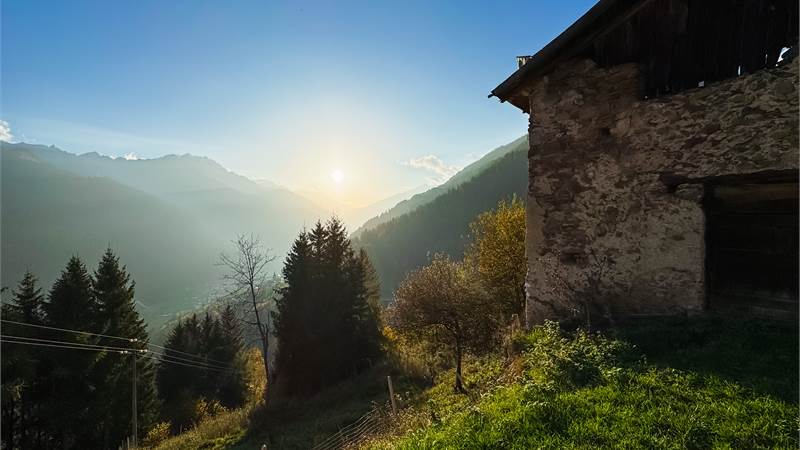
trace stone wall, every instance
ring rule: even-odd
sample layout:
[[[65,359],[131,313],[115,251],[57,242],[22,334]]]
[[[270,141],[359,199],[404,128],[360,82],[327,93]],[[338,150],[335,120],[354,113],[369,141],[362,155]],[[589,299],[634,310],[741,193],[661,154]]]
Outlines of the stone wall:
[[[536,81],[530,91],[530,128],[528,225],[527,246],[529,265],[527,284],[529,325],[549,318],[584,317],[588,309],[594,315],[613,317],[639,313],[697,312],[705,307],[704,264],[704,214],[702,205],[705,183],[718,177],[798,170],[798,75],[797,62],[660,98],[642,100],[640,71],[633,63],[600,70],[590,61],[575,61]]]

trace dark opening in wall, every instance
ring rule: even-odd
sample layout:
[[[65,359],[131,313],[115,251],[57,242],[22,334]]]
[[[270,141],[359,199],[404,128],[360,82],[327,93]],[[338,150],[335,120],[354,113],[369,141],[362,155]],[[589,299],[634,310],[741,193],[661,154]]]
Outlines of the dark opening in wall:
[[[795,315],[798,306],[798,182],[760,183],[710,186],[707,199],[706,260],[709,304],[712,308],[741,307],[757,311],[767,311]]]

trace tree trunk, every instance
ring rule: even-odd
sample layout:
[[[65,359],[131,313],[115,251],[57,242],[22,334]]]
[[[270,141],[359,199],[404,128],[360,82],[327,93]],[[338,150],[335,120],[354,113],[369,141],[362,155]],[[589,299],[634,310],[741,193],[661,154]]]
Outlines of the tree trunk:
[[[462,373],[462,348],[461,344],[460,339],[456,339],[456,364],[455,383],[454,388],[455,392],[461,393],[465,393],[466,391],[463,386]]]
[[[520,302],[519,302],[522,310],[520,316],[524,321],[523,325],[525,330],[530,330],[530,323],[528,319],[527,302],[527,298],[525,286],[525,282],[523,282],[520,288],[520,292],[521,296]]]
[[[263,397],[264,403],[266,406],[269,397],[268,393],[270,390],[273,379],[272,375],[270,372],[268,356],[269,356],[269,338],[268,333],[262,333],[262,351],[264,362],[264,366],[266,379],[264,393]]]
[[[269,359],[269,326],[262,323],[257,303],[257,295],[253,278],[251,275],[249,283],[250,294],[254,313],[256,318],[256,324],[262,340],[262,352],[263,356],[266,382],[264,392],[264,403],[267,405],[270,380]]]

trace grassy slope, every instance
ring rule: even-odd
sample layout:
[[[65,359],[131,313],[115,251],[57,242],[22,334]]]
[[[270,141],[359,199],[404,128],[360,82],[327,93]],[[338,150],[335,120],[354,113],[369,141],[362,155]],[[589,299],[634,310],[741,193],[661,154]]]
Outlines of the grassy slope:
[[[796,327],[761,321],[707,318],[642,321],[628,324],[602,334],[608,338],[566,336],[559,340],[550,335],[530,335],[520,340],[520,356],[509,362],[500,357],[470,358],[465,368],[468,396],[452,392],[453,371],[443,372],[431,386],[402,379],[397,388],[403,408],[389,434],[377,436],[365,446],[373,449],[619,448],[797,448],[798,343]],[[385,402],[385,368],[378,368],[306,400],[277,400],[268,411],[261,409],[249,415],[237,413],[201,425],[194,435],[174,438],[163,450],[204,448],[249,449],[268,443],[269,448],[308,448],[358,418],[376,402]]]
[[[544,342],[552,351],[536,350],[529,346],[523,353],[524,370],[513,382],[488,383],[498,375],[495,367],[484,363],[466,372],[476,381],[470,398],[451,393],[449,379],[421,394],[399,423],[397,435],[379,437],[367,447],[380,449],[487,448],[797,448],[797,390],[798,353],[797,328],[750,320],[743,322],[713,318],[699,318],[690,320],[658,321],[631,324],[610,333],[626,343],[637,344],[633,352],[644,351],[644,358],[634,359],[609,356],[605,345],[578,345],[581,351],[564,344]],[[599,368],[593,377],[592,367]]]
[[[270,402],[269,409],[261,405],[228,412],[202,422],[194,429],[174,437],[159,445],[156,450],[224,449],[239,450],[258,448],[264,443],[271,449],[307,449],[336,433],[339,429],[352,423],[370,410],[374,404],[384,404],[388,399],[385,381],[389,369],[385,366],[379,366],[358,376],[334,386],[310,398],[289,399],[276,398]]]

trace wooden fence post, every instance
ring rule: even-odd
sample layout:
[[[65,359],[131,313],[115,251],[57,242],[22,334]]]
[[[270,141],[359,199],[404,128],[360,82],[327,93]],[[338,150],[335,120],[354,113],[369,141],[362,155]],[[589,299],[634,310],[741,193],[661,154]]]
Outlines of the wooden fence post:
[[[392,381],[390,374],[388,377],[387,375],[387,381],[391,404],[393,414],[397,414],[397,408]]]

